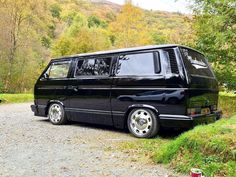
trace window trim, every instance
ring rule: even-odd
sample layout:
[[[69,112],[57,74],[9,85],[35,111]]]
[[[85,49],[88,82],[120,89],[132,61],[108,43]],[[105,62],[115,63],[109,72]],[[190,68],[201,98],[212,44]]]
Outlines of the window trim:
[[[85,78],[107,78],[111,76],[112,63],[114,56],[110,56],[108,55],[106,56],[91,56],[81,57],[75,58],[75,65],[73,74],[73,78],[78,78],[76,79],[80,78],[82,79]],[[78,61],[80,60],[95,59],[95,60],[99,59],[103,59],[105,58],[110,58],[110,62],[109,71],[108,75],[82,75],[76,76],[76,72]]]
[[[128,76],[135,77],[147,77],[161,75],[162,71],[161,62],[160,52],[157,50],[153,50],[149,51],[142,51],[136,52],[138,51],[124,53],[118,54],[117,57],[116,65],[114,69],[114,76],[117,77],[130,77]],[[144,54],[146,53],[152,53],[153,55],[154,74],[143,75],[139,75],[135,74],[131,75],[123,74],[125,75],[118,75],[117,72],[119,61],[119,57],[123,55],[131,55],[140,54]],[[158,65],[159,63],[159,69],[158,67],[157,63]]]

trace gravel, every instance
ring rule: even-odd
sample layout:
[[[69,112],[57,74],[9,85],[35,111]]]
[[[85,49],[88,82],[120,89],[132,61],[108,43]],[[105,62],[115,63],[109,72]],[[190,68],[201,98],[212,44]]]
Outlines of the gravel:
[[[144,161],[128,153],[121,152],[116,148],[117,142],[137,140],[126,132],[108,127],[94,126],[75,123],[61,126],[53,126],[47,119],[40,117],[34,117],[30,109],[30,103],[23,103],[21,104],[12,104],[0,105],[0,176],[7,177],[37,177],[52,176],[59,177],[100,176],[104,177],[121,176],[154,176],[158,177],[175,176],[180,176],[160,165],[153,164],[149,161]]]

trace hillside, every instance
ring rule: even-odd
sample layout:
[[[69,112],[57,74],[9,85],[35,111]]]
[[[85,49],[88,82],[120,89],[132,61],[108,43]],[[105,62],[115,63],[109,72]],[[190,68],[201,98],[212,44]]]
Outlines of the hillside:
[[[106,0],[83,0],[71,1],[67,0],[63,1],[59,0],[56,0],[58,4],[62,7],[63,10],[70,8],[80,12],[83,14],[88,17],[89,16],[94,15],[104,20],[109,23],[110,22],[114,21],[115,18],[121,11],[122,6]],[[175,30],[179,31],[180,29],[186,32],[186,27],[188,31],[189,29],[189,22],[191,18],[191,16],[179,13],[173,12],[172,14],[171,12],[147,10],[142,9],[142,10],[145,14],[144,20],[147,21],[148,25],[150,25],[150,27],[156,27],[157,31],[162,31],[160,32],[171,30],[171,31]]]
[[[121,10],[122,6],[109,1],[103,0],[77,0],[77,2],[79,2],[77,7],[79,11],[85,14],[86,15],[95,15],[99,16],[99,17],[109,21],[109,16],[112,14],[116,16],[118,15],[118,14]],[[159,24],[163,30],[165,27],[166,29],[181,28],[183,27],[183,25],[186,21],[187,20],[191,19],[191,16],[179,13],[173,12],[172,14],[171,12],[147,10],[142,9],[144,12],[149,25]]]
[[[173,13],[158,11],[150,11],[139,8],[129,3],[122,6],[105,0],[41,0],[41,4],[36,1],[21,0],[14,3],[11,1],[4,1],[0,2],[0,47],[0,91],[7,93],[24,92],[31,91],[34,83],[37,78],[52,57],[63,56],[72,54],[119,48],[138,46],[144,45],[169,43],[190,44],[192,39],[191,24],[188,16],[177,13]]]
[[[148,41],[150,42],[142,43],[143,45],[148,44],[153,44],[176,43],[189,45],[191,46],[194,41],[194,37],[191,26],[192,22],[191,16],[179,13],[174,13],[162,11],[146,10],[139,8],[141,12],[139,12],[145,15],[141,17],[145,25],[142,27],[144,31],[148,28],[149,37],[153,39]],[[70,15],[69,14],[70,18],[76,14],[81,13],[88,21],[92,19],[93,22],[103,24],[102,26],[106,28],[106,30],[111,31],[114,35],[114,32],[109,29],[112,25],[109,25],[118,19],[117,18],[122,12],[122,6],[106,0],[74,0],[76,1],[66,0],[63,1],[59,0],[55,0],[56,3],[61,9],[62,20],[57,22],[55,28],[55,34],[56,38],[61,36],[60,35],[68,29],[68,19],[68,13],[72,14],[74,15]],[[126,46],[112,44],[112,48],[123,47],[128,47]],[[113,37],[111,35],[111,42],[113,43]],[[128,24],[122,24],[123,27]],[[138,18],[137,15],[133,18]],[[59,53],[60,55],[65,53]],[[139,25],[141,25],[141,21]]]

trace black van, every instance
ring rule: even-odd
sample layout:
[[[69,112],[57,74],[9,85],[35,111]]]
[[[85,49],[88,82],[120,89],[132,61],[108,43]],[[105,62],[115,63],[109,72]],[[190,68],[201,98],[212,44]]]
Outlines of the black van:
[[[39,78],[34,88],[35,98],[34,105],[30,106],[36,116],[41,116],[48,117],[52,124],[59,125],[72,121],[109,125],[118,128],[128,128],[131,133],[136,137],[149,138],[155,136],[158,132],[160,127],[191,127],[197,124],[203,124],[213,122],[221,118],[221,111],[217,110],[218,100],[218,86],[217,81],[212,70],[203,54],[195,50],[185,46],[175,45],[155,45],[153,46],[148,46],[85,54],[81,54],[54,59],[53,58]]]

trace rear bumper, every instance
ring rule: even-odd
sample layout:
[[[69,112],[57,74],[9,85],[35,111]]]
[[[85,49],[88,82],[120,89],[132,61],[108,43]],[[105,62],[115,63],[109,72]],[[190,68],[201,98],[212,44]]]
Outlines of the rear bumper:
[[[218,120],[222,117],[222,111],[219,110],[212,113],[213,114],[203,115],[188,116],[180,115],[176,115],[160,114],[160,122],[161,126],[166,127],[175,127],[186,128],[190,128],[200,124],[207,124],[212,123]]]

